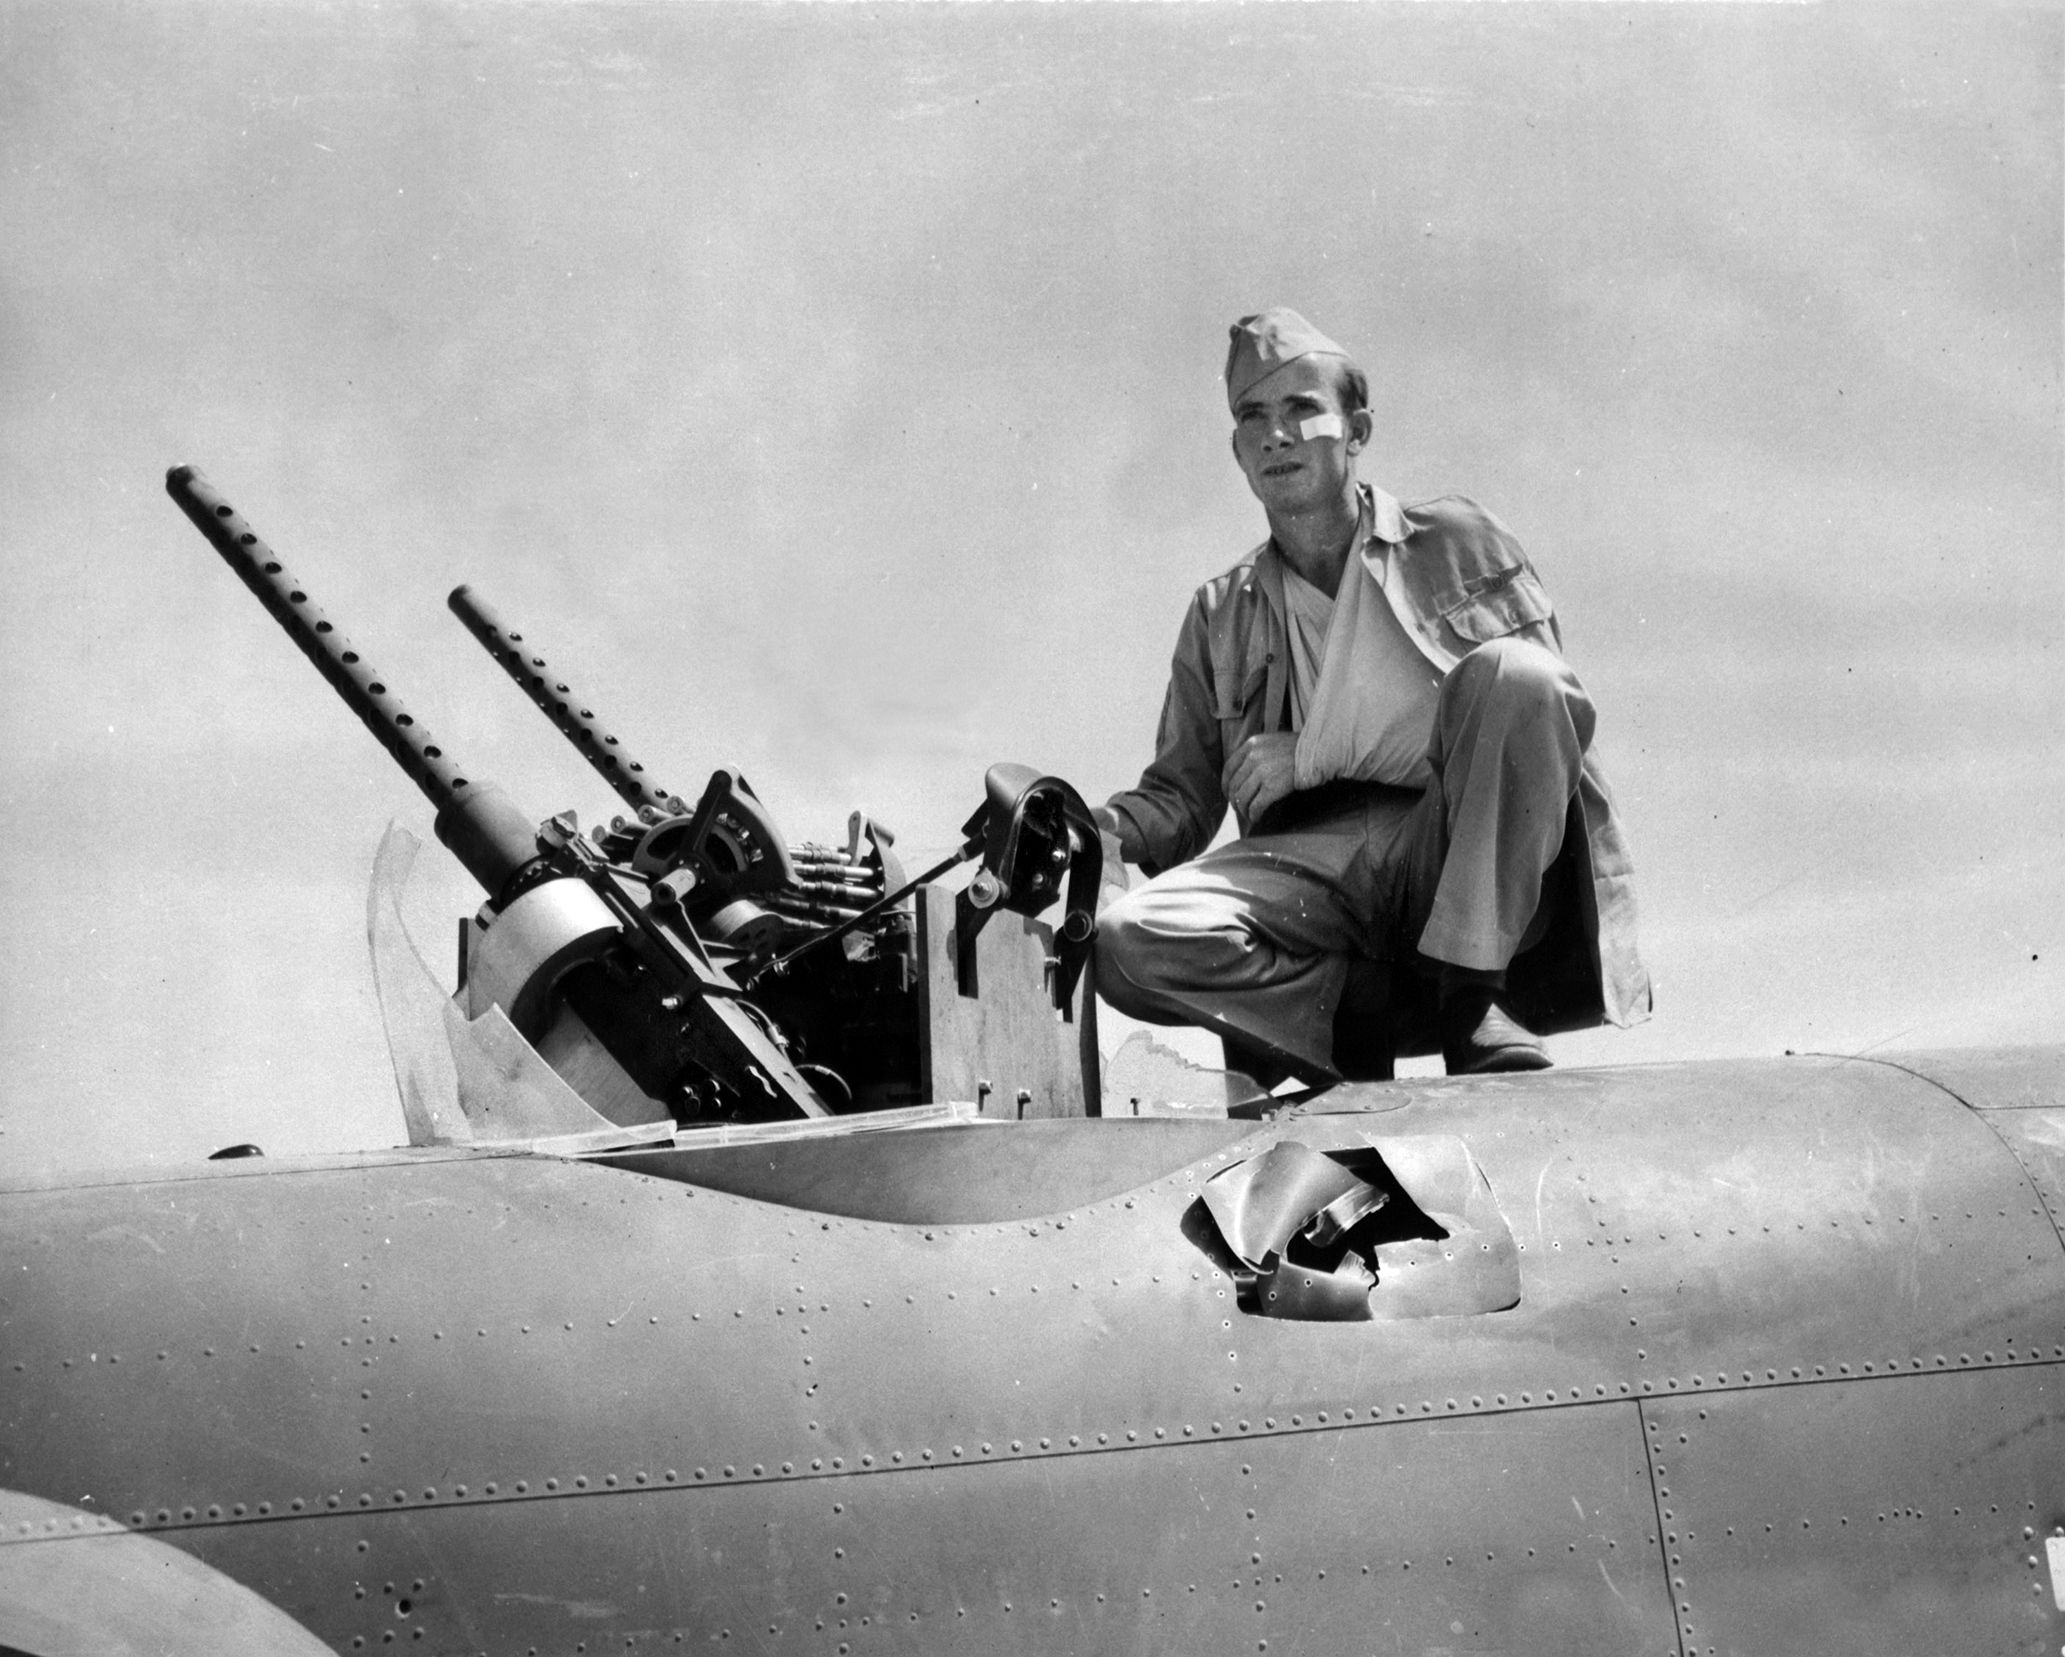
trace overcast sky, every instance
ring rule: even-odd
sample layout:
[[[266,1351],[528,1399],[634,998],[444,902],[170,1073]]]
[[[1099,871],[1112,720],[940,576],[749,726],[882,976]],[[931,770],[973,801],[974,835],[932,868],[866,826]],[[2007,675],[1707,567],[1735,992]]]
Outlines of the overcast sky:
[[[1563,1064],[2055,1040],[2065,1034],[2065,738],[2060,737],[2061,14],[2055,9],[1684,5],[1120,6],[101,5],[0,0],[0,645],[4,658],[0,1169],[186,1157],[243,1138],[277,1152],[392,1144],[404,1135],[364,955],[364,881],[390,818],[428,837],[429,809],[163,495],[169,465],[208,472],[442,741],[538,814],[615,804],[443,609],[462,579],[527,628],[657,774],[691,796],[715,765],[740,766],[793,838],[831,838],[859,803],[923,846],[951,840],[994,759],[1032,762],[1101,799],[1145,762],[1186,598],[1262,533],[1230,455],[1219,374],[1228,322],[1271,302],[1297,306],[1362,357],[1378,392],[1370,478],[1404,498],[1468,493],[1514,527],[1554,594],[1630,827],[1659,1013],[1646,1028],[1557,1038]],[[409,912],[435,961],[478,894],[433,848]]]

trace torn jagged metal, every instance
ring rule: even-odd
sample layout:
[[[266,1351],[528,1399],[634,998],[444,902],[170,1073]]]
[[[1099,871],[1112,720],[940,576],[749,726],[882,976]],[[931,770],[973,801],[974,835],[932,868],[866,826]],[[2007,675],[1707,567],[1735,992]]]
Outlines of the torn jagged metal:
[[[1511,1309],[1522,1298],[1518,1250],[1488,1180],[1463,1141],[1452,1135],[1363,1136],[1393,1180],[1444,1236],[1405,1236],[1379,1245],[1378,1284],[1370,1296],[1373,1316],[1380,1320],[1483,1314]]]
[[[1289,1242],[1333,1205],[1370,1189],[1367,1183],[1336,1160],[1295,1140],[1282,1140],[1257,1156],[1238,1162],[1209,1178],[1202,1197],[1229,1248],[1247,1268],[1260,1272],[1272,1271]],[[1372,1209],[1381,1204],[1384,1194],[1378,1191]]]
[[[1364,1136],[1355,1144],[1324,1153],[1291,1139],[1223,1170],[1207,1181],[1201,1199],[1238,1264],[1234,1274],[1241,1307],[1254,1315],[1306,1321],[1361,1321],[1478,1314],[1509,1309],[1520,1297],[1517,1249],[1485,1177],[1462,1141],[1452,1136]]]
[[[1360,1181],[1360,1188],[1345,1193],[1321,1209],[1298,1234],[1319,1250],[1329,1248],[1340,1242],[1353,1227],[1386,1205],[1390,1199],[1388,1191]]]
[[[1352,1253],[1333,1271],[1287,1263],[1239,1285],[1243,1307],[1264,1316],[1297,1321],[1372,1321],[1370,1294],[1376,1275]]]
[[[1287,1261],[1283,1256],[1295,1238],[1323,1250],[1337,1243],[1354,1224],[1383,1207],[1390,1194],[1368,1182],[1339,1161],[1300,1142],[1285,1140],[1212,1176],[1201,1195],[1224,1240],[1245,1269],[1235,1273],[1238,1296],[1243,1308],[1267,1317],[1321,1321],[1364,1321],[1370,1319],[1369,1293],[1376,1277],[1366,1264],[1349,1253],[1332,1269]]]

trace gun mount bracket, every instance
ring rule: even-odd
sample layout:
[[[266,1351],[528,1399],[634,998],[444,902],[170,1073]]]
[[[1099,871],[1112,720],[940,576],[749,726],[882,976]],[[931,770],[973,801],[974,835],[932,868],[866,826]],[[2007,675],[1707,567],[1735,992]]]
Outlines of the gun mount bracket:
[[[957,985],[964,998],[977,996],[976,938],[997,909],[1035,917],[1063,899],[1063,880],[1066,876],[1065,910],[1055,929],[1055,948],[1047,967],[1047,989],[1052,1006],[1068,1019],[1075,989],[1089,955],[1102,862],[1102,841],[1085,803],[1069,783],[1018,764],[994,764],[985,776],[985,800],[963,829],[970,852],[979,847],[983,865],[956,900]]]
[[[696,907],[717,906],[748,895],[778,891],[796,882],[796,870],[788,848],[770,815],[738,771],[726,768],[713,773],[694,811],[685,815],[653,814],[629,854],[634,871],[652,880],[682,869],[693,875],[695,884],[683,897]]]

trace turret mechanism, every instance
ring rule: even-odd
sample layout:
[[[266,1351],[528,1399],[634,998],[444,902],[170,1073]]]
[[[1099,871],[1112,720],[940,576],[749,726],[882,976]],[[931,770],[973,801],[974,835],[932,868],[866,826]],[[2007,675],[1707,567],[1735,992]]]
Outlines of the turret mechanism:
[[[1093,1030],[1086,1017],[1076,1049],[1026,1034],[1029,1002],[1067,1022],[1092,999],[1078,984],[1088,953],[1101,848],[1082,801],[1067,784],[1017,765],[992,768],[984,799],[952,853],[907,881],[886,829],[856,811],[842,847],[786,843],[765,806],[736,770],[717,769],[692,807],[637,761],[536,645],[465,585],[450,594],[451,610],[631,809],[583,835],[571,811],[539,822],[435,740],[232,505],[192,467],[168,473],[167,491],[433,805],[437,835],[486,891],[486,903],[463,932],[457,1001],[469,1019],[497,1009],[590,1106],[614,1122],[765,1120],[923,1103],[967,1086],[979,1101],[998,1094],[1044,1115],[1097,1111]],[[1024,916],[1016,936],[978,936],[994,913]],[[940,879],[974,863],[972,877],[949,889]],[[977,1000],[989,1005],[979,1018],[954,1009]],[[970,1051],[971,1032],[989,1038],[989,1051]]]

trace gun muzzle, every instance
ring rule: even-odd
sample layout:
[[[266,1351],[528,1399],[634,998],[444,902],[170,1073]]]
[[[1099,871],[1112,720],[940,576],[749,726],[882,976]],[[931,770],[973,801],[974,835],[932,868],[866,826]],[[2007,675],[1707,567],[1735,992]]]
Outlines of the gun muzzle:
[[[515,872],[538,857],[535,824],[498,787],[473,781],[389,689],[384,679],[339,632],[248,523],[195,468],[180,465],[167,473],[167,492],[436,809],[436,833],[493,898]]]

